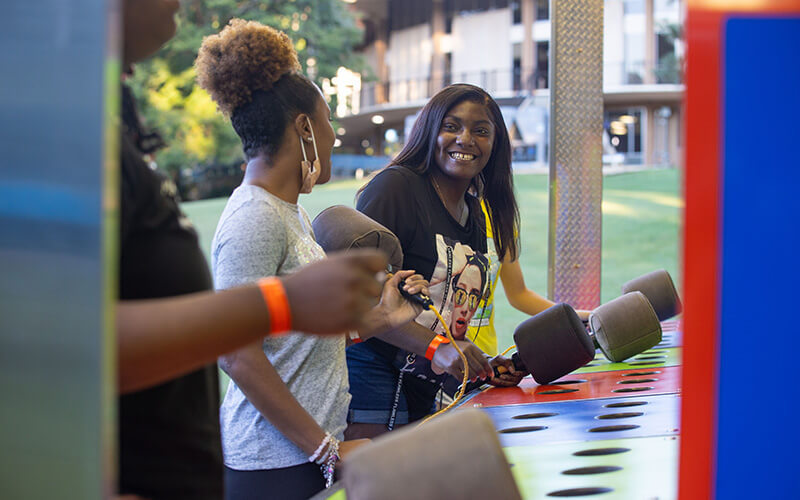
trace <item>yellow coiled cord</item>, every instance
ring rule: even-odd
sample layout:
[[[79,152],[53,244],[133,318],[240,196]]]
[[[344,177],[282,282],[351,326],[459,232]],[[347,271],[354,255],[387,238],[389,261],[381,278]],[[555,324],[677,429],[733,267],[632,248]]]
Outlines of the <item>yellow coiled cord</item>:
[[[445,321],[438,311],[433,306],[429,306],[429,310],[433,311],[436,316],[442,324],[445,329],[446,334],[451,343],[456,349],[462,361],[464,369],[464,373],[462,383],[460,388],[453,400],[448,406],[425,418],[420,424],[421,425],[454,407],[460,400],[463,396],[468,382],[469,366],[465,355],[458,345],[453,337],[448,324]]]

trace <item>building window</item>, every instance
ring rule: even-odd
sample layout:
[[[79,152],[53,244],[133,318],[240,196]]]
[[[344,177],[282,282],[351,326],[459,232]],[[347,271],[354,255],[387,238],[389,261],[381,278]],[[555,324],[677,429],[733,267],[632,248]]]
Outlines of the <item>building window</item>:
[[[534,84],[536,89],[540,89],[549,88],[548,74],[549,68],[549,41],[536,42],[536,70],[534,76],[535,80]]]
[[[549,19],[549,0],[536,0],[536,20],[545,20]]]
[[[624,0],[623,6],[623,10],[625,14],[643,14],[645,11],[644,4],[644,0]]]
[[[511,10],[512,14],[512,21],[514,25],[521,24],[522,21],[521,16],[521,7],[519,1],[512,1],[510,5]]]
[[[512,76],[513,86],[513,90],[517,91],[521,90],[522,86],[521,67],[521,43],[515,43],[512,48],[513,56],[512,66],[513,70]]]
[[[642,149],[643,140],[642,131],[642,120],[643,110],[639,108],[620,109],[604,111],[604,147],[603,162],[608,163],[641,164],[643,160]]]

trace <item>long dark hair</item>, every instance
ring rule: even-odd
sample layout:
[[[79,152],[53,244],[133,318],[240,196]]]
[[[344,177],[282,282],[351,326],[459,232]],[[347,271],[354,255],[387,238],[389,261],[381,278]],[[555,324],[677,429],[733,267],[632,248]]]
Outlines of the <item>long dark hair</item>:
[[[403,149],[392,161],[390,165],[402,166],[423,175],[430,175],[431,168],[435,168],[436,142],[444,117],[452,108],[465,101],[474,102],[485,106],[496,130],[491,154],[485,167],[479,175],[472,179],[470,186],[479,199],[485,200],[491,224],[496,249],[501,261],[508,251],[514,261],[520,253],[516,233],[519,227],[519,213],[514,193],[511,165],[511,148],[509,136],[500,108],[492,97],[485,91],[479,87],[467,84],[454,84],[446,87],[433,96],[423,108],[417,118]]]

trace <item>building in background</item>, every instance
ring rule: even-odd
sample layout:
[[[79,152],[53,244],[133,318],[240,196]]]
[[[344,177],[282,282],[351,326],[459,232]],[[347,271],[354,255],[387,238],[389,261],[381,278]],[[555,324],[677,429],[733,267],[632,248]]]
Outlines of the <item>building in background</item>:
[[[399,150],[419,109],[433,93],[450,83],[463,82],[479,85],[492,94],[500,104],[513,141],[515,168],[546,166],[548,150],[549,85],[548,78],[550,25],[549,0],[346,0],[361,17],[365,35],[361,50],[373,74],[357,74],[343,68],[322,90],[337,97],[336,115],[341,152],[389,157]],[[681,63],[684,49],[681,37],[683,6],[679,0],[605,0],[604,39],[604,164],[674,166],[681,162],[680,118],[683,89]]]

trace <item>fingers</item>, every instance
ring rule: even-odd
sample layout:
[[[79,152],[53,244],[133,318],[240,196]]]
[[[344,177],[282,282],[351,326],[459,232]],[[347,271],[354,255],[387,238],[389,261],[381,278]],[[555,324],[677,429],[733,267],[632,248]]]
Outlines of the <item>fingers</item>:
[[[413,294],[421,292],[427,294],[429,283],[420,274],[415,274],[415,270],[401,270],[394,275],[398,277],[398,281],[405,281],[403,288],[407,293]]]
[[[471,380],[474,381],[480,378],[489,378],[493,375],[493,371],[488,361],[484,356],[482,351],[472,344],[459,344],[468,360],[470,373],[469,375]]]
[[[499,387],[512,387],[517,386],[523,377],[520,375],[513,375],[506,373],[496,377],[492,378],[489,382],[491,385]]]
[[[429,286],[428,281],[424,279],[421,275],[417,274],[412,274],[405,279],[405,283],[404,290],[411,294],[422,293],[429,295],[428,285]],[[412,273],[414,271],[408,271]]]
[[[515,370],[514,364],[511,359],[500,356],[493,357],[490,362],[490,365],[497,368],[500,373],[508,372],[514,374]]]

